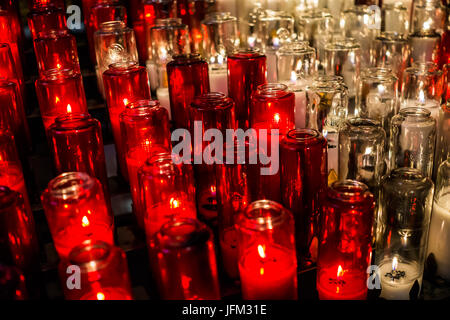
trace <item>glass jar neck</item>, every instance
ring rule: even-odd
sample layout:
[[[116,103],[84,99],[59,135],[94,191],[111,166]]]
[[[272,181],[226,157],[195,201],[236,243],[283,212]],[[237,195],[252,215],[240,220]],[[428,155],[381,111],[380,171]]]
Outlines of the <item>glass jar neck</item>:
[[[341,181],[338,181],[332,184],[329,189],[328,193],[328,197],[334,200],[342,202],[351,203],[359,203],[367,201],[373,201],[373,197],[368,188],[366,184],[353,180],[345,180]]]
[[[199,111],[207,111],[216,110],[223,109],[221,110],[232,108],[233,106],[233,101],[224,94],[217,92],[210,92],[212,93],[207,93],[200,96],[195,97],[193,102],[191,106]]]
[[[66,113],[68,114],[61,115],[56,118],[52,129],[65,131],[66,130],[79,130],[87,128],[94,125],[95,119],[91,117],[89,113]]]
[[[239,228],[244,229],[251,231],[259,231],[270,230],[281,224],[288,219],[290,214],[288,210],[278,203],[273,201],[267,200],[259,200],[252,203],[245,208],[242,214],[238,220]]]
[[[71,264],[79,266],[83,273],[88,273],[97,271],[106,267],[110,264],[113,255],[112,251],[112,246],[102,241],[97,241],[87,240],[82,244],[76,247],[70,252],[69,257]]]
[[[51,197],[62,200],[66,200],[77,199],[85,195],[94,188],[95,184],[95,180],[86,173],[76,172],[70,172],[62,174],[51,181],[48,186],[48,192]]]
[[[210,240],[211,234],[206,226],[197,220],[185,218],[180,218],[171,221],[162,226],[160,230],[157,234],[157,237],[161,246],[167,249],[181,249],[202,246]]]
[[[280,98],[288,94],[288,88],[286,85],[278,83],[267,83],[269,84],[265,84],[259,85],[256,91],[256,95],[269,98]]]

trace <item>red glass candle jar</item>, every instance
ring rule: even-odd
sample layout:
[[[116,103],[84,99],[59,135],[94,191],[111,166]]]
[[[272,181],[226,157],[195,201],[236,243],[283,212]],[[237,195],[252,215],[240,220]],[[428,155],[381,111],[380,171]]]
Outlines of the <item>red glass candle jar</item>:
[[[58,174],[66,172],[84,172],[97,179],[101,182],[105,196],[108,198],[109,195],[103,142],[100,122],[92,117],[87,113],[71,113],[63,115],[57,117],[55,121],[49,128],[49,137],[51,142],[56,170]]]
[[[36,39],[40,33],[44,33],[52,31],[61,30],[67,30],[67,25],[65,13],[63,9],[50,5],[46,5],[42,4],[33,7],[29,13],[27,17],[30,30],[33,39]]]
[[[15,266],[25,272],[36,270],[39,265],[38,249],[37,240],[33,215],[26,210],[23,196],[19,193],[5,186],[0,186],[0,250],[2,261]]]
[[[188,128],[189,122],[189,107],[194,98],[195,97],[210,92],[208,70],[208,65],[206,61],[201,58],[199,54],[183,54],[173,56],[173,60],[167,64],[167,72],[169,88],[170,102],[172,117],[176,128]]]
[[[65,1],[63,0],[30,0],[28,1],[29,5],[28,5],[30,10],[36,7],[53,6],[57,8],[64,9],[65,7]]]
[[[243,299],[250,300],[297,300],[297,268],[293,217],[291,213],[276,202],[265,200],[260,200],[250,204],[238,217],[236,225],[238,232],[239,254],[239,268]]]
[[[444,81],[443,96],[444,101],[446,101],[450,100],[450,63],[443,66],[443,77]]]
[[[0,80],[0,123],[2,128],[7,129],[13,134],[19,151],[22,156],[26,155],[30,148],[31,144],[31,139],[27,120],[24,108],[18,87],[14,82]]]
[[[138,178],[138,170],[153,154],[166,151],[171,152],[171,146],[169,116],[167,110],[161,107],[158,101],[146,100],[138,100],[140,101],[128,104],[126,108],[120,115],[120,121],[123,145],[123,152],[125,152],[132,197],[133,201],[134,209],[139,225],[144,229],[144,209],[140,200],[140,192]]]
[[[239,278],[238,259],[238,243],[237,232],[235,228],[236,218],[238,214],[250,203],[250,194],[248,176],[249,157],[248,153],[249,147],[249,142],[241,146],[237,140],[233,144],[225,144],[224,151],[224,159],[228,160],[222,164],[216,164],[216,174],[218,218],[219,240],[221,252],[222,264],[225,271],[229,278],[234,279]]]
[[[114,0],[98,0],[92,4],[89,10],[89,19],[86,29],[90,52],[91,61],[94,65],[96,62],[96,57],[94,39],[94,33],[99,30],[102,23],[110,21],[122,21],[127,25],[127,15],[126,8],[120,4],[120,1]]]
[[[10,81],[15,82],[20,90],[21,94],[21,99],[24,94],[24,89],[23,74],[18,75],[15,65],[14,60],[10,46],[6,43],[0,43],[0,76],[6,80]]]
[[[191,51],[193,52],[202,53],[203,49],[203,39],[201,22],[205,17],[208,7],[208,1],[202,0],[198,0],[194,1],[190,0],[176,0],[177,8],[177,17],[182,19],[182,22],[189,26],[190,39]]]
[[[319,298],[323,300],[362,300],[367,298],[367,269],[370,263],[371,255],[372,228],[375,204],[373,195],[368,191],[368,187],[362,183],[352,180],[336,181],[329,189],[327,193],[327,198],[323,206],[320,228],[317,280],[317,289],[319,293]]]
[[[441,69],[445,64],[450,64],[450,27],[448,27],[448,28],[441,37],[440,53],[439,57],[440,57],[439,65]],[[449,26],[450,24],[450,19],[449,21]]]
[[[72,69],[76,73],[80,73],[80,68],[77,47],[75,37],[66,30],[54,30],[44,33],[39,33],[37,37],[34,41],[34,48],[38,66],[40,73],[53,69],[61,70],[62,69]]]
[[[12,190],[18,192],[23,196],[26,210],[27,210],[27,214],[32,215],[32,213],[23,173],[22,166],[16,146],[15,140],[11,133],[4,129],[0,129],[0,186],[6,186]]]
[[[14,0],[1,0],[0,5],[2,9],[7,11],[12,17],[12,23],[11,28],[15,38],[19,40],[18,41],[19,47],[23,48],[23,43],[24,37],[22,29],[21,20],[19,13],[19,2],[18,2]]]
[[[50,182],[47,188],[43,193],[41,198],[49,227],[54,243],[57,252],[61,259],[67,258],[71,250],[85,241],[90,239],[104,241],[113,245],[113,218],[105,202],[104,196],[100,182],[96,179],[91,177],[85,173],[75,172],[61,174]]]
[[[65,296],[67,300],[133,300],[126,256],[123,250],[108,243],[101,241],[87,240],[78,246],[72,249],[67,259],[61,262],[59,268],[60,279],[63,284]],[[72,280],[68,278],[74,273],[70,266],[78,266],[80,271],[80,289],[69,290],[66,284]]]
[[[146,45],[145,26],[145,18],[144,5],[144,1],[140,0],[130,0],[130,17],[132,21],[132,24],[136,39],[136,42],[139,55],[139,59],[141,63],[145,63],[148,58],[148,50]]]
[[[143,0],[144,11],[145,27],[145,32],[147,40],[151,34],[151,29],[156,23],[156,19],[163,19],[172,18],[176,16],[175,6],[176,2],[172,0]],[[150,43],[146,42],[148,48],[152,44]]]
[[[292,211],[294,216],[296,231],[296,243],[299,265],[300,268],[306,268],[316,262],[317,256],[318,234],[318,222],[320,211],[320,206],[323,195],[327,188],[327,141],[319,132],[313,129],[299,129],[290,131],[281,142],[280,151],[281,173],[281,193],[284,206]]]
[[[195,97],[189,109],[189,112],[191,137],[205,137],[205,133],[210,129],[217,129],[221,131],[222,137],[226,137],[226,129],[235,129],[235,123],[234,102],[223,93],[208,93]],[[216,150],[213,155],[209,142],[205,141],[200,142],[195,140],[193,144],[194,158],[194,168],[196,184],[197,205],[199,216],[207,221],[215,220],[217,216],[216,182],[214,164],[223,160],[218,155]]]
[[[179,218],[165,224],[161,228],[150,240],[149,247],[149,257],[155,279],[158,284],[160,295],[162,299],[171,300],[216,300],[220,299],[219,287],[213,237],[211,230],[205,225],[197,220],[191,219]]]
[[[27,300],[28,296],[25,283],[25,277],[19,269],[15,267],[5,265],[0,263],[0,299],[4,301],[10,301],[14,300],[16,301]]]
[[[151,99],[150,89],[147,71],[145,67],[141,67],[135,62],[119,62],[110,66],[108,70],[104,72],[103,79],[108,109],[120,167],[121,173],[124,178],[128,178],[128,173],[126,163],[126,154],[122,146],[119,117],[129,103],[144,99]]]
[[[247,50],[239,51],[228,56],[227,60],[228,70],[228,85],[229,97],[235,101],[236,105],[236,118],[238,128],[247,129],[249,126],[249,121],[251,96],[258,86],[266,83],[266,56],[255,49],[249,49]]]
[[[52,69],[53,70],[46,71],[40,79],[36,80],[36,91],[40,109],[41,115],[46,132],[52,123],[53,123],[57,116],[73,112],[82,113],[88,113],[84,88],[81,75],[74,72],[73,70],[67,69],[58,70]]]
[[[181,163],[174,164],[171,152],[161,152],[148,159],[138,172],[142,203],[145,210],[144,217],[146,232],[148,238],[158,232],[162,225],[175,218],[196,218],[195,189],[193,171],[191,166]]]

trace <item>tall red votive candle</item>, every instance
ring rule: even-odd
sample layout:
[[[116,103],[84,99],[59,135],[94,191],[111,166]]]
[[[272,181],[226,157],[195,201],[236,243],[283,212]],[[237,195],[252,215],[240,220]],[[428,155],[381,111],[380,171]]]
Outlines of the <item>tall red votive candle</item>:
[[[33,39],[36,39],[40,33],[49,32],[53,30],[67,30],[67,25],[65,13],[63,9],[50,5],[43,4],[41,5],[37,5],[32,8],[27,17],[30,30]]]
[[[313,129],[298,129],[290,131],[282,140],[280,148],[281,176],[281,193],[284,206],[292,211],[295,220],[297,257],[300,269],[304,269],[315,263],[317,258],[318,232],[318,222],[320,211],[320,204],[327,187],[327,141],[319,132]]]
[[[39,261],[37,240],[33,215],[27,210],[23,196],[19,193],[5,186],[0,186],[0,250],[2,261],[15,266],[25,272],[33,271],[38,268]]]
[[[123,250],[108,243],[101,241],[87,240],[72,250],[67,258],[60,263],[59,269],[60,279],[64,288],[64,292],[66,300],[133,300],[126,256]],[[78,266],[80,271],[80,289],[69,290],[67,285],[71,280],[69,278],[72,273],[66,271],[71,269],[71,266]]]
[[[213,92],[195,97],[189,109],[189,114],[190,122],[189,126],[192,137],[204,137],[205,132],[210,129],[219,129],[223,137],[226,137],[226,129],[235,129],[235,123],[234,102],[223,93]],[[216,188],[215,169],[214,164],[223,159],[217,158],[217,152],[211,155],[211,148],[209,142],[203,141],[200,143],[193,142],[194,160],[194,168],[196,184],[197,205],[199,216],[207,221],[214,221],[217,217],[217,209]]]
[[[72,113],[58,116],[53,124],[49,127],[49,137],[51,142],[56,170],[58,174],[66,172],[84,172],[97,179],[101,182],[105,196],[109,196],[105,159],[104,148],[100,122],[92,117],[87,113]]]
[[[53,70],[46,71],[40,79],[36,80],[36,91],[40,109],[41,115],[46,132],[50,126],[59,115],[75,112],[80,113],[84,113],[88,112],[84,88],[81,75],[69,69],[61,69],[63,70],[51,69]]]
[[[138,179],[138,169],[154,154],[160,152],[171,151],[170,128],[168,111],[160,106],[159,101],[147,100],[138,100],[140,101],[128,104],[126,108],[120,115],[120,121],[123,145],[123,150],[126,154],[126,160],[135,214],[139,225],[144,229],[144,210],[140,198],[140,191]]]
[[[238,217],[236,225],[238,232],[239,256],[239,268],[243,299],[250,300],[297,300],[297,268],[293,217],[291,213],[276,202],[265,200],[259,200],[250,204]]]
[[[67,30],[53,30],[49,32],[39,33],[37,37],[34,41],[34,46],[38,67],[41,74],[47,70],[56,69],[72,69],[76,73],[80,73],[80,69],[79,60],[76,41],[74,36],[70,34]]]
[[[22,156],[27,154],[31,145],[31,139],[27,120],[22,100],[20,96],[20,93],[16,83],[9,81],[0,80],[0,123],[2,128],[7,129],[14,135],[18,150]]]
[[[172,117],[176,128],[188,128],[189,124],[189,107],[195,97],[210,92],[208,70],[208,65],[206,61],[201,58],[199,54],[182,54],[173,56],[173,60],[167,64],[167,71],[169,90]]]
[[[214,248],[213,235],[211,231],[205,224],[193,219],[178,218],[167,223],[151,238],[149,245],[149,258],[151,262],[153,273],[158,286],[160,295],[162,299],[171,300],[219,300],[220,296],[216,262]]]
[[[362,183],[351,180],[333,182],[327,193],[327,198],[324,203],[320,227],[318,264],[317,275],[317,289],[319,293],[319,298],[323,300],[365,300],[367,295],[367,269],[370,264],[371,254],[372,229],[374,213],[374,197],[369,191],[367,186]]]
[[[114,227],[113,222],[113,217],[108,209],[100,182],[96,179],[91,177],[85,173],[75,172],[70,172],[61,174],[50,182],[47,188],[42,194],[41,198],[47,220],[56,250],[61,259],[67,258],[71,250],[75,247],[81,244],[86,240],[98,240],[113,244],[113,231]]]
[[[148,159],[138,172],[142,203],[145,210],[144,217],[146,234],[148,238],[152,236],[166,223],[175,218],[196,218],[195,187],[192,166],[181,163],[174,163],[171,152],[160,152]]]
[[[116,151],[118,156],[121,174],[124,178],[128,178],[128,173],[126,163],[126,154],[123,149],[120,128],[119,117],[129,103],[144,99],[151,99],[150,89],[147,71],[145,67],[141,67],[135,62],[119,62],[109,66],[108,70],[104,72],[103,77],[107,104],[116,147]]]
[[[266,83],[266,56],[255,49],[246,49],[232,54],[227,57],[228,75],[228,89],[229,97],[235,101],[236,105],[236,119],[238,128],[247,129],[249,126],[249,121],[251,96],[258,86]]]

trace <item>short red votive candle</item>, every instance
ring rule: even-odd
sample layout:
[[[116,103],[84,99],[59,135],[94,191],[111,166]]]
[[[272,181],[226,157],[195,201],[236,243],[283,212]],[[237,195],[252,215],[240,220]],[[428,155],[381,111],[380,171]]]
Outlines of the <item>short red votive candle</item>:
[[[123,145],[123,150],[126,154],[126,160],[135,214],[139,225],[144,229],[144,210],[140,198],[140,191],[138,179],[138,169],[155,153],[171,151],[170,127],[168,111],[160,106],[159,101],[147,100],[139,100],[139,101],[128,104],[126,108],[120,115],[120,121]]]
[[[206,61],[201,58],[199,54],[182,54],[180,55],[175,55],[172,60],[167,65],[167,71],[169,90],[172,117],[176,128],[188,128],[189,124],[189,108],[195,97],[210,92],[208,70],[208,65]]]
[[[53,239],[56,250],[61,259],[67,258],[71,250],[75,247],[81,244],[86,240],[98,240],[113,244],[113,231],[114,227],[113,222],[113,217],[108,209],[100,182],[96,179],[84,173],[76,172],[69,172],[60,175],[51,181],[41,197],[42,202],[51,234]]]
[[[124,178],[128,178],[128,173],[126,163],[126,153],[123,148],[122,143],[119,118],[121,114],[129,103],[141,100],[147,100],[151,99],[150,89],[147,71],[145,67],[140,66],[135,62],[119,62],[109,66],[108,70],[103,73],[103,78],[108,109],[119,162],[121,173]]]
[[[238,215],[236,226],[238,233],[239,259],[239,268],[243,300],[297,300],[297,267],[293,216],[289,211],[276,202],[265,200],[259,200],[252,203]]]
[[[27,120],[22,100],[20,96],[20,92],[16,83],[8,81],[0,80],[0,123],[2,128],[8,129],[12,133],[17,144],[17,148],[21,155],[25,155],[30,148],[31,144],[31,139]]]
[[[126,256],[122,249],[104,241],[87,240],[78,246],[72,249],[67,259],[61,261],[59,268],[60,279],[64,288],[64,293],[67,300],[133,300]],[[71,266],[78,266],[80,271],[80,289],[68,290],[67,285],[72,280],[68,279],[72,273],[66,271],[71,270]]]
[[[23,196],[25,204],[25,208],[31,217],[32,213],[23,173],[22,166],[16,146],[15,140],[12,134],[8,131],[4,129],[0,129],[0,186],[6,186],[12,190],[18,192]]]
[[[69,69],[61,69],[63,70],[51,69],[53,70],[46,71],[40,79],[36,80],[36,91],[41,114],[46,132],[50,126],[58,116],[74,112],[79,113],[88,113],[84,88],[81,75]]]
[[[65,13],[63,9],[50,5],[37,5],[32,8],[29,13],[27,17],[28,19],[28,23],[32,37],[32,39],[36,39],[40,33],[44,33],[49,32],[55,30],[67,30],[67,25]]]
[[[58,116],[53,124],[49,127],[49,137],[51,142],[56,170],[58,174],[66,172],[84,172],[97,179],[101,182],[105,196],[109,196],[104,149],[101,127],[100,122],[92,117],[87,113],[72,113]]]
[[[235,101],[236,105],[236,119],[238,128],[247,129],[249,126],[249,118],[250,112],[251,96],[258,86],[266,83],[266,56],[261,53],[256,49],[247,49],[232,54],[227,57],[228,75],[228,85],[229,97]]]
[[[28,272],[38,269],[39,262],[37,239],[33,215],[26,208],[24,197],[19,193],[10,189],[6,186],[0,186],[0,249],[2,260],[7,263],[16,266],[24,272]]]
[[[80,69],[79,60],[76,41],[75,37],[66,30],[53,30],[49,32],[40,33],[34,41],[34,46],[38,67],[41,74],[47,70],[56,69],[72,69],[76,73],[80,73]]]
[[[295,222],[296,232],[296,239],[297,257],[300,269],[304,269],[315,263],[317,258],[318,234],[318,223],[319,215],[321,210],[320,206],[328,185],[327,180],[327,141],[319,132],[313,129],[299,129],[290,131],[282,140],[280,148],[281,178],[281,193],[283,201],[283,205],[293,213]]]
[[[204,137],[205,132],[210,129],[217,129],[221,131],[222,137],[226,137],[226,129],[235,129],[235,123],[234,102],[223,93],[215,92],[211,92],[195,97],[189,108],[190,127],[191,137]],[[217,153],[212,154],[209,142],[203,141],[199,144],[200,140],[193,143],[194,159],[194,168],[196,184],[197,205],[199,216],[207,221],[211,221],[217,218],[216,180],[214,163],[223,159],[217,158]],[[220,144],[220,148],[224,147]]]
[[[211,230],[204,224],[194,219],[177,218],[171,221],[162,226],[160,230],[151,238],[149,245],[149,257],[155,279],[158,285],[160,295],[162,299],[169,300],[219,300],[220,296],[213,237]]]
[[[196,218],[195,189],[193,171],[191,166],[180,162],[174,163],[171,152],[160,152],[149,158],[139,170],[138,174],[139,178],[139,186],[141,193],[141,200],[145,209],[144,216],[146,234],[148,238],[158,232],[162,225],[175,218]]]
[[[367,295],[367,269],[370,264],[371,255],[372,228],[374,217],[374,197],[369,191],[367,186],[362,183],[351,180],[333,182],[327,193],[327,198],[323,206],[323,212],[321,217],[319,243],[317,278],[317,288],[320,300],[365,300]]]

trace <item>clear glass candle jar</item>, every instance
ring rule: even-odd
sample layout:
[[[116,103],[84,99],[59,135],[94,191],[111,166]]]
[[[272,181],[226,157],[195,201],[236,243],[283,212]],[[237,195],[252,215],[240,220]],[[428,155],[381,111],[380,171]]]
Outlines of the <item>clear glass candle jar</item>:
[[[72,249],[81,244],[86,240],[98,240],[106,242],[110,244],[114,244],[113,232],[114,228],[113,217],[106,203],[101,185],[97,179],[89,176],[85,173],[75,172],[64,173],[49,182],[47,189],[43,192],[41,199],[44,209],[49,227],[57,253],[61,259],[67,258]]]
[[[172,116],[176,128],[189,128],[189,107],[195,97],[208,93],[210,89],[208,66],[207,62],[201,58],[199,54],[183,54],[174,56],[172,61],[167,64],[167,73],[169,88],[170,101]]]
[[[148,75],[145,67],[139,66],[137,62],[120,62],[109,66],[108,70],[103,73],[103,78],[106,96],[106,100],[110,119],[119,162],[121,175],[127,179],[128,175],[125,153],[123,149],[120,127],[119,117],[129,103],[144,99],[150,99],[151,97]]]
[[[374,215],[374,197],[369,191],[367,186],[362,183],[351,180],[344,180],[333,183],[328,190],[326,200],[323,204],[323,212],[321,216],[321,227],[319,239],[317,278],[317,288],[320,300],[365,300],[367,295],[367,269],[370,263],[372,248],[371,249],[373,219]]]
[[[281,179],[281,192],[283,205],[293,213],[295,222],[296,236],[297,260],[300,269],[306,269],[316,262],[317,256],[318,233],[320,208],[319,206],[328,185],[327,158],[327,141],[319,132],[313,129],[299,129],[290,131],[282,140],[280,145]]]
[[[445,160],[450,158],[450,101],[447,101],[447,103],[442,105],[439,112],[437,128],[436,141],[436,149],[434,163],[433,177],[433,181],[436,181],[437,173],[439,167]]]
[[[422,108],[404,108],[392,119],[391,126],[389,152],[389,170],[391,171],[400,167],[409,167],[418,169],[426,176],[432,176],[434,151],[436,136],[436,120],[431,117],[430,111]]]
[[[45,71],[53,69],[73,69],[75,73],[80,73],[80,69],[79,60],[76,41],[75,37],[66,30],[52,30],[48,32],[39,33],[33,43],[37,62],[40,74],[45,73]]]
[[[416,62],[420,63],[433,62],[438,63],[439,59],[439,50],[440,46],[441,38],[439,34],[433,31],[429,31],[425,33],[410,33],[408,37],[408,41],[410,49],[410,59],[411,63]]]
[[[431,30],[435,30],[435,31],[440,34],[444,32],[447,14],[446,8],[441,4],[441,1],[437,0],[419,0],[414,2],[412,7],[411,22],[411,32],[415,32],[420,33],[427,32]]]
[[[164,224],[161,228],[149,241],[149,257],[154,277],[158,285],[160,297],[166,300],[220,300],[220,295],[216,261],[214,248],[213,235],[210,229],[204,224],[194,219],[178,218]]]
[[[376,197],[378,193],[378,188],[386,169],[385,156],[386,134],[379,122],[373,120],[361,118],[348,119],[344,124],[339,132],[339,180],[345,180],[347,179],[359,181],[367,185]]]
[[[349,101],[348,112],[348,117],[354,117],[358,116],[358,110],[356,107],[355,97],[359,86],[361,62],[361,46],[353,39],[348,38],[344,40],[336,40],[330,43],[325,46],[326,74],[341,76],[344,78],[344,82],[348,88]]]
[[[146,39],[147,50],[151,51],[151,29],[156,23],[156,19],[164,19],[171,18],[175,17],[176,13],[176,2],[172,0],[143,0],[144,14],[145,33]],[[151,52],[148,53],[151,54]]]
[[[67,30],[67,25],[65,13],[63,9],[58,7],[42,4],[33,7],[27,15],[28,23],[30,30],[32,38],[36,39],[41,32],[46,32],[54,30]]]
[[[49,128],[48,134],[51,144],[56,170],[58,174],[66,172],[84,172],[97,179],[101,182],[105,196],[109,197],[107,174],[101,126],[100,122],[92,117],[87,113],[69,113],[71,114],[62,115],[56,118],[54,123]]]
[[[357,103],[359,110],[359,114],[361,117],[379,121],[389,137],[390,123],[393,116],[398,112],[399,106],[399,102],[397,85],[398,85],[397,79],[392,73],[390,69],[384,68],[370,68],[362,70],[357,99]]]
[[[68,257],[61,261],[59,268],[59,276],[64,288],[64,292],[66,300],[133,300],[126,256],[122,249],[106,242],[91,240],[86,240],[81,244],[72,249]],[[66,283],[70,283],[69,275],[73,274],[66,271],[71,270],[71,266],[78,266],[80,273],[80,289],[68,289]]]
[[[123,145],[123,151],[126,155],[126,161],[134,210],[139,226],[144,229],[144,208],[140,198],[141,193],[138,180],[138,169],[153,155],[160,152],[171,151],[171,147],[169,118],[167,110],[161,107],[158,101],[148,100],[139,100],[139,101],[128,104],[126,108],[120,115],[120,122]]]
[[[2,261],[15,266],[27,273],[39,270],[39,259],[37,238],[33,214],[26,207],[25,200],[21,193],[12,190],[6,186],[0,186],[0,224],[2,227],[0,230],[0,251],[2,254]]]
[[[383,4],[381,10],[381,32],[392,32],[401,35],[407,36],[409,32],[410,26],[410,18],[409,9],[401,2],[395,2],[393,3]]]
[[[227,57],[228,77],[228,95],[235,103],[235,108],[237,127],[246,130],[249,126],[249,122],[251,98],[253,91],[260,85],[266,83],[266,56],[261,53],[258,49],[247,49],[243,50],[237,50]]]
[[[73,112],[84,113],[88,113],[84,87],[81,74],[74,72],[74,70],[66,69],[52,69],[45,72],[42,77],[37,80],[35,84],[37,97],[41,115],[46,132],[50,126],[59,115],[67,114]]]
[[[433,208],[429,233],[427,252],[427,263],[431,260],[436,267],[434,271],[435,274],[450,282],[450,248],[446,245],[450,240],[450,158],[441,163],[438,170],[434,198]]]
[[[300,79],[310,80],[315,77],[317,72],[316,67],[316,53],[315,49],[309,46],[306,41],[298,41],[285,44],[277,51],[277,78],[279,82],[295,84]]]
[[[377,237],[375,263],[378,267],[381,286],[381,297],[390,300],[402,300],[417,299],[421,289],[431,211],[434,186],[431,179],[416,169],[408,168],[398,168],[382,179],[380,194],[380,207],[377,224]]]
[[[276,202],[265,200],[259,200],[252,203],[238,215],[236,226],[238,234],[239,252],[238,262],[242,292],[242,298],[246,300],[296,300],[298,295],[297,286],[297,267],[293,217],[291,212]]]

